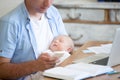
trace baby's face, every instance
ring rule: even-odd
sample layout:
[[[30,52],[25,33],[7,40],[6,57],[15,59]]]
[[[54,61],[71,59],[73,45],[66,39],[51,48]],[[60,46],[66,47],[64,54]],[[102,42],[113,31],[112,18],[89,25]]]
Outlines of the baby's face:
[[[50,46],[50,49],[53,51],[59,51],[64,50],[62,51],[67,51],[68,45],[68,38],[64,36],[59,36],[55,38],[52,42]]]

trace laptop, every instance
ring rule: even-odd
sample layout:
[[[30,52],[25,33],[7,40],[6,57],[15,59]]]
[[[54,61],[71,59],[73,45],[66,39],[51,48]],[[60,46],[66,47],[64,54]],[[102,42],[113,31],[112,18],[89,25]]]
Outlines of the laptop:
[[[84,58],[79,60],[73,61],[75,63],[82,62],[96,64],[102,65],[113,66],[120,64],[120,59],[119,61],[120,57],[120,28],[117,28],[116,31],[115,36],[113,41],[111,50],[109,54],[104,53],[98,54]]]

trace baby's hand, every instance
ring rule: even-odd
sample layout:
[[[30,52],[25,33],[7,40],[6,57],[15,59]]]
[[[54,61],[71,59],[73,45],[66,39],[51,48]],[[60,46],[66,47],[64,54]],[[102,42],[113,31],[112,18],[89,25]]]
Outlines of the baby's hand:
[[[52,59],[56,58],[56,63],[61,62],[59,60],[60,56],[56,55],[55,54],[55,57],[53,52],[45,51],[47,52],[43,52],[42,54],[46,54],[50,56],[48,57],[54,58]]]
[[[54,52],[53,53],[53,57],[61,58],[64,54],[64,52],[62,51],[56,51]]]

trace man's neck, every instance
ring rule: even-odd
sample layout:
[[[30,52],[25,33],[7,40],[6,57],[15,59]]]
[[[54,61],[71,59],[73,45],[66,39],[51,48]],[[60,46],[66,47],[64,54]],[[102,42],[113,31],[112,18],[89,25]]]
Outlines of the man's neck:
[[[35,13],[31,14],[33,13],[29,13],[31,18],[39,20],[41,20],[43,14],[37,13],[33,14]]]

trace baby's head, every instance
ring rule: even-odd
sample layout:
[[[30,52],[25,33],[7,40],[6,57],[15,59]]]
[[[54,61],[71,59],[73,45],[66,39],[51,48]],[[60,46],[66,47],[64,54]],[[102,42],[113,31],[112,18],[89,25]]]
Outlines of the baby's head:
[[[49,49],[53,51],[63,51],[72,52],[74,48],[74,44],[72,40],[69,36],[65,35],[60,35],[56,37],[55,37],[50,45]]]

